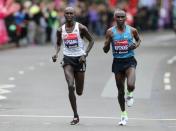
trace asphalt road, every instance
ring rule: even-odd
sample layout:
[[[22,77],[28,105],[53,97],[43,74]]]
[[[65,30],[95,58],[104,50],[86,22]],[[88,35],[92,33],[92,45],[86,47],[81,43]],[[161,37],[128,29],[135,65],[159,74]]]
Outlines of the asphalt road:
[[[77,98],[78,106],[78,110],[80,117],[80,124],[75,126],[68,125],[73,115],[69,104],[67,87],[62,68],[59,63],[62,58],[62,52],[59,56],[59,61],[55,64],[51,62],[51,57],[54,53],[54,49],[51,45],[41,46],[32,46],[15,49],[4,50],[0,52],[0,131],[66,131],[70,130],[83,131],[115,131],[119,130],[128,131],[149,131],[153,130],[164,131],[176,131],[176,107],[175,103],[176,95],[176,41],[176,36],[170,31],[166,31],[164,32],[158,32],[141,34],[142,42],[141,47],[136,50],[136,59],[138,60],[137,73],[136,88],[134,96],[135,100],[134,106],[130,108],[127,108],[129,119],[128,125],[123,127],[117,125],[120,117],[120,109],[117,100],[117,90],[115,84],[114,77],[111,70],[112,57],[110,51],[108,54],[104,54],[102,50],[103,44],[102,40],[95,41],[95,44],[87,60],[87,68],[84,92],[83,96]]]

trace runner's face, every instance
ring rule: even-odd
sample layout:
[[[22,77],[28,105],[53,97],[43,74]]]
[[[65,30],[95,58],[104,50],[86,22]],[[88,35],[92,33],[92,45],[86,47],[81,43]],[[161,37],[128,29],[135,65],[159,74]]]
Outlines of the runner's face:
[[[125,12],[119,11],[120,12],[115,12],[114,18],[117,24],[117,25],[121,26],[124,25],[126,20],[126,16]]]
[[[69,8],[65,10],[65,15],[64,13],[66,21],[69,22],[74,20],[75,14],[74,9],[70,8]]]

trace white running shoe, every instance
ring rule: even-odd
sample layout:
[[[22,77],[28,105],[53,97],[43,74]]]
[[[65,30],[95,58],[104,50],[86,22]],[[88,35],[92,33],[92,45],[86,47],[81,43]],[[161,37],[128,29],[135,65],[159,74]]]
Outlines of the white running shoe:
[[[119,123],[117,123],[121,126],[125,126],[126,125],[128,121],[128,117],[126,112],[122,113],[124,112],[121,113],[121,118]]]
[[[129,107],[133,106],[134,102],[134,100],[132,92],[131,93],[127,93],[127,95],[126,102],[128,107]]]

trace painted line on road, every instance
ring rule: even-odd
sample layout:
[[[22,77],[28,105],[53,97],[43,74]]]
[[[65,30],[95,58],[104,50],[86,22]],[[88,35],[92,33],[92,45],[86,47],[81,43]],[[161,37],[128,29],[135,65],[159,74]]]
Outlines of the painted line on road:
[[[35,70],[35,67],[33,66],[29,66],[28,69],[31,70]]]
[[[13,88],[17,86],[13,84],[3,84],[5,85],[0,85],[0,88]]]
[[[170,83],[170,79],[168,78],[164,78],[164,82],[165,84],[169,84]]]
[[[168,64],[173,64],[176,60],[176,56],[174,56],[168,60],[167,63]]]
[[[171,86],[169,85],[165,85],[165,90],[171,90]]]
[[[164,89],[168,91],[172,89],[171,84],[170,86],[170,81],[171,73],[169,72],[165,72],[163,80],[164,85]]]
[[[12,84],[3,84],[5,85],[0,85],[0,94],[11,93],[11,91],[7,89],[16,87],[16,85]],[[3,100],[8,98],[5,96],[0,95],[0,100]]]
[[[166,77],[170,77],[171,75],[171,73],[169,72],[167,72],[163,75]]]
[[[13,81],[15,80],[15,77],[9,77],[8,80]]]
[[[0,100],[3,100],[8,98],[5,96],[0,95]]]
[[[0,117],[16,117],[31,118],[73,118],[73,116],[61,116],[47,115],[0,115]],[[128,118],[132,120],[136,120],[151,121],[176,121],[176,118]],[[80,116],[80,118],[87,119],[121,119],[117,117],[105,117],[91,116]]]
[[[5,89],[1,89],[0,87],[0,94],[10,93],[11,91]]]
[[[21,75],[25,74],[24,73],[24,72],[25,71],[21,70],[17,72]]]

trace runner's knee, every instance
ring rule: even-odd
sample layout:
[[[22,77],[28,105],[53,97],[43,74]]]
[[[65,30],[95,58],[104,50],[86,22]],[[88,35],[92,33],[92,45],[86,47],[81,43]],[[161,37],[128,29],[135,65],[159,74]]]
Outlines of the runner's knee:
[[[67,81],[68,85],[69,89],[70,88],[74,87],[74,82],[71,81]]]
[[[82,92],[77,92],[77,95],[81,96],[82,94]]]
[[[128,86],[128,91],[130,91],[130,92],[134,90],[135,88],[134,84],[130,83],[129,82],[127,88]]]
[[[75,87],[73,85],[69,85],[68,87],[69,91],[69,93],[71,93],[75,91]]]
[[[83,93],[84,92],[80,90],[76,90],[77,95],[81,96]]]

